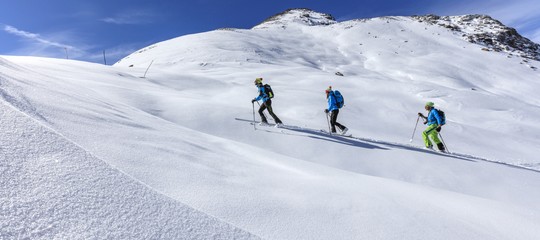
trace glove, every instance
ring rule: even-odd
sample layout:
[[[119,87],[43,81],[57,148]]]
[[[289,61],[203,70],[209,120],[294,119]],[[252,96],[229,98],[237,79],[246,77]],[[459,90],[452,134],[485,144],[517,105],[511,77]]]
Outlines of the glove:
[[[252,99],[251,103],[252,101],[252,103],[256,102],[256,99]]]
[[[328,114],[329,110],[327,109],[325,109],[324,112]]]

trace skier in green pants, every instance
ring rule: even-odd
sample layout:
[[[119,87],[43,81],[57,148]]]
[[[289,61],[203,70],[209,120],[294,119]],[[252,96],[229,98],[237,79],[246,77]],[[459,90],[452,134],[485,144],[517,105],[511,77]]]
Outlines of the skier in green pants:
[[[424,116],[422,113],[418,113],[419,116],[425,119],[424,125],[426,123],[428,127],[426,129],[422,134],[425,145],[425,147],[429,149],[433,149],[433,145],[430,139],[436,144],[438,148],[441,152],[445,152],[445,148],[444,145],[439,138],[438,134],[441,130],[441,128],[444,123],[441,117],[438,112],[434,107],[434,102],[427,102],[425,106],[425,110],[428,111],[428,117]]]

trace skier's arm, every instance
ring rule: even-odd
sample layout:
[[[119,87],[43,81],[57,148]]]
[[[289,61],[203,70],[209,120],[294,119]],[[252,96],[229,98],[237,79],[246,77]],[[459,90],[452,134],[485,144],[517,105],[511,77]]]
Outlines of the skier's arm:
[[[261,89],[260,87],[259,89],[259,95],[254,99],[252,100],[257,101],[258,101],[262,99],[264,96],[263,97],[264,93]]]
[[[330,111],[330,109],[332,109],[335,104],[336,106],[336,100],[334,95],[332,94],[330,94],[328,100],[328,106],[327,110]]]
[[[418,116],[423,118],[424,120],[423,124],[425,124],[423,125],[427,124],[427,117],[423,115],[423,114],[419,112],[418,115]]]

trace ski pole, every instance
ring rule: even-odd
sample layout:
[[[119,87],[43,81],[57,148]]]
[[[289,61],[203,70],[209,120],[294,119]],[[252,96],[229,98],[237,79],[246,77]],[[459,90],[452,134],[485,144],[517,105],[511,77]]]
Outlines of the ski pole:
[[[255,113],[254,106],[254,102],[252,102],[253,116],[253,122],[254,130],[256,130],[256,124]]]
[[[418,116],[417,119],[416,124],[411,137],[410,142],[412,142],[414,137],[414,135],[416,131],[420,116]]]
[[[438,133],[445,148],[448,153],[450,152],[446,144],[445,143],[441,133],[440,132]]]

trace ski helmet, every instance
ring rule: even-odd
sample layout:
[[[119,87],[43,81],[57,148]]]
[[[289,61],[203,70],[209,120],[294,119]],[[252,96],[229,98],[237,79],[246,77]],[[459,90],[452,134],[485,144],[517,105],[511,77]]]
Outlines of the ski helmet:
[[[427,102],[425,106],[434,107],[434,103],[432,102]]]
[[[254,82],[256,85],[261,84],[263,79],[264,78],[256,78]]]

